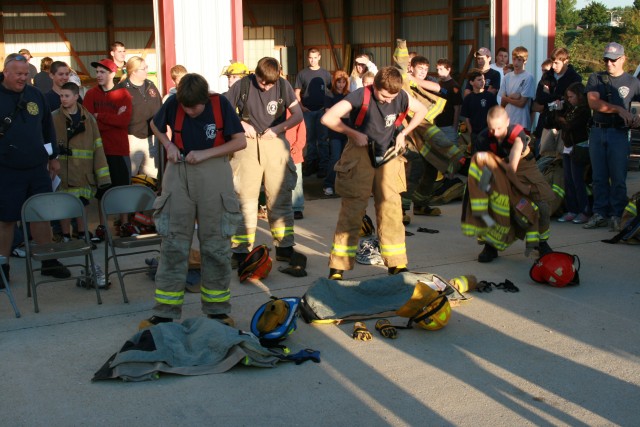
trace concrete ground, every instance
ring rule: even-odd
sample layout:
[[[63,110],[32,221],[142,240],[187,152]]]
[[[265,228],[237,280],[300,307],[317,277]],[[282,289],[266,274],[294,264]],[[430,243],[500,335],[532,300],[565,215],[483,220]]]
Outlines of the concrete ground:
[[[586,230],[577,225],[553,223],[550,244],[554,249],[580,255],[580,286],[559,289],[533,283],[528,274],[533,260],[523,257],[524,243],[517,242],[491,264],[475,262],[480,246],[460,233],[460,201],[442,207],[442,217],[415,217],[407,229],[416,234],[406,238],[411,270],[437,273],[448,278],[472,273],[482,280],[500,282],[509,279],[519,287],[520,293],[469,293],[474,299],[454,309],[449,325],[440,331],[400,330],[398,340],[385,340],[374,331],[374,321],[366,321],[375,338],[368,343],[351,340],[353,324],[312,326],[302,322],[286,342],[295,351],[309,347],[321,351],[322,363],[282,364],[273,369],[236,367],[224,374],[190,377],[163,375],[158,381],[138,383],[116,381],[90,382],[95,371],[136,332],[139,321],[149,316],[153,301],[154,283],[144,274],[126,277],[129,304],[124,304],[117,284],[102,292],[103,304],[97,306],[95,292],[76,287],[74,281],[44,285],[39,290],[40,313],[36,314],[27,295],[23,261],[12,257],[12,287],[23,316],[15,319],[6,296],[0,295],[1,424],[33,426],[102,425],[170,426],[181,425],[314,425],[318,426],[493,425],[639,425],[640,393],[640,296],[639,273],[640,247],[600,242],[614,235],[606,229]],[[302,221],[296,221],[296,248],[309,257],[308,278],[294,278],[278,272],[279,261],[262,286],[231,282],[233,313],[239,327],[246,330],[253,312],[271,296],[302,296],[315,279],[328,274],[327,260],[340,203],[340,198],[308,200]],[[358,280],[387,274],[383,267],[359,265],[345,277]],[[183,318],[200,316],[199,295],[187,293]],[[640,189],[640,172],[629,172],[629,195]],[[265,222],[261,221],[258,243],[270,243]],[[418,226],[439,229],[439,234],[416,233]],[[127,265],[143,265],[143,255],[128,258]],[[103,255],[102,244],[95,253]]]

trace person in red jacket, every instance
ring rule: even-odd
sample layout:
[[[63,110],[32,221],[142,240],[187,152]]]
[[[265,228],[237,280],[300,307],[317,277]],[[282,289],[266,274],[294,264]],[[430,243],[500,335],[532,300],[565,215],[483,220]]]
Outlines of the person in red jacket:
[[[303,120],[299,124],[285,131],[285,137],[290,145],[290,153],[296,167],[297,177],[296,186],[292,191],[292,206],[294,213],[294,219],[303,219],[304,203],[303,183],[302,164],[304,160],[303,155],[304,148],[306,144],[306,128]],[[291,117],[291,112],[287,109],[287,118]]]
[[[112,183],[110,187],[99,189],[95,196],[100,201],[105,191],[114,186],[128,185],[130,181],[130,170],[128,129],[132,113],[132,101],[131,96],[125,88],[116,88],[113,80],[118,66],[110,59],[103,59],[98,62],[90,63],[96,70],[96,79],[99,84],[86,93],[84,105],[91,114],[96,118],[103,143],[104,150],[109,168]],[[104,230],[105,219],[100,214],[100,223],[95,234],[101,241],[104,237]]]

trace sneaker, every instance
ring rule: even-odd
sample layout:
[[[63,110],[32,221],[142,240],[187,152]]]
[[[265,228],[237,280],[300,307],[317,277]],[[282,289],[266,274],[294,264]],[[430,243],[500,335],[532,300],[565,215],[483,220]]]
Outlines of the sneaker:
[[[572,223],[577,224],[584,224],[588,222],[590,217],[583,213],[579,213],[572,221]]]
[[[235,327],[235,321],[231,317],[226,314],[210,314],[206,316],[210,319],[216,320],[230,327]]]
[[[405,267],[407,266],[397,266],[395,267],[389,267],[388,270],[388,274],[391,275],[396,275],[404,272],[408,272],[409,270]]]
[[[63,236],[60,242],[63,243],[67,243],[71,241],[71,237],[65,236],[63,234]]]
[[[575,213],[571,212],[567,212],[556,220],[561,223],[567,222],[570,222],[574,220],[577,216]]]
[[[20,258],[26,258],[26,251],[22,248],[24,247],[17,247],[12,250],[12,256]]]
[[[485,244],[483,249],[479,255],[478,256],[477,260],[481,263],[486,263],[491,262],[496,258],[498,257],[498,253],[496,249],[490,245],[489,244]]]
[[[268,217],[266,205],[259,205],[258,212],[258,219],[268,220]]]
[[[304,218],[303,212],[301,211],[294,211],[294,220],[300,220]]]
[[[105,274],[102,269],[100,265],[97,263],[95,263],[95,268],[96,282],[99,289],[103,289],[108,287],[110,284],[110,282],[107,282]]]
[[[434,208],[429,206],[420,206],[418,207],[414,207],[413,211],[414,215],[433,216],[440,216],[442,211],[438,208]]]
[[[66,267],[56,259],[46,260],[42,261],[41,275],[46,276],[50,276],[62,279],[71,277],[71,273],[67,267]]]
[[[283,261],[290,262],[294,251],[293,247],[289,246],[291,247],[276,247],[276,260],[279,261]]]
[[[621,231],[621,218],[616,216],[613,216],[610,218],[609,231],[617,232]]]
[[[584,229],[591,229],[603,227],[607,227],[609,225],[609,221],[601,215],[597,213],[594,213],[587,223],[586,222],[583,226]]]
[[[537,248],[538,250],[539,256],[541,257],[549,253],[553,252],[552,248],[551,248],[547,242],[548,241],[540,241],[540,242]]]
[[[232,253],[231,262],[231,266],[232,270],[238,269],[239,264],[243,262],[246,257],[247,257],[248,253],[234,253],[236,252]]]
[[[331,280],[335,280],[338,281],[343,280],[343,276],[344,270],[341,270],[330,268],[329,276],[327,277]]]
[[[140,330],[148,328],[152,326],[157,325],[161,323],[169,323],[173,322],[173,318],[168,318],[157,316],[153,316],[148,319],[146,319],[140,322],[138,328]]]
[[[379,241],[375,237],[370,239],[364,239],[360,242],[358,250],[356,254],[355,259],[359,264],[368,265],[384,265],[384,262],[381,256],[379,248]]]
[[[94,243],[98,243],[103,242],[106,238],[106,227],[103,225],[98,225],[93,236],[90,240]]]
[[[411,221],[411,216],[404,211],[403,211],[402,218],[402,222],[404,226],[410,225]]]
[[[140,235],[140,229],[135,225],[129,222],[125,222],[127,223],[122,224],[119,229],[120,231],[120,237],[135,237]]]
[[[329,187],[324,187],[323,190],[324,195],[329,197],[334,195],[335,194],[333,188]]]

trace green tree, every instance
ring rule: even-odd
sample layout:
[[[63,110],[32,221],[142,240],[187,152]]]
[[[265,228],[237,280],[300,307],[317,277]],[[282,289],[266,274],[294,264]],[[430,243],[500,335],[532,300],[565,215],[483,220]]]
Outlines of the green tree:
[[[557,26],[566,29],[575,28],[578,23],[579,23],[580,19],[579,13],[576,9],[577,0],[557,0],[556,9],[556,22]]]
[[[606,6],[602,3],[596,1],[592,1],[584,8],[580,12],[581,21],[591,29],[593,26],[607,24],[610,19],[610,15]]]
[[[633,5],[633,6],[636,10],[640,10],[640,0],[634,0]]]

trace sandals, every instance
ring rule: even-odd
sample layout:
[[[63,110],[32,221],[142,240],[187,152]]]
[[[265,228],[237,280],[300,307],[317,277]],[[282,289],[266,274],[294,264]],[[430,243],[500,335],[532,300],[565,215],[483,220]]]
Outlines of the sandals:
[[[375,328],[384,338],[393,339],[397,339],[397,329],[392,325],[388,319],[380,319],[375,323]]]

